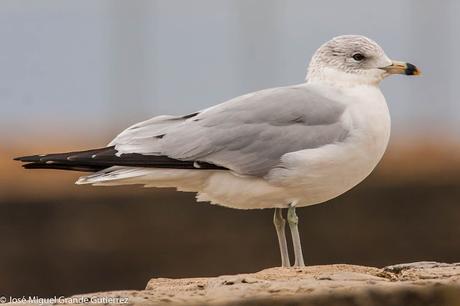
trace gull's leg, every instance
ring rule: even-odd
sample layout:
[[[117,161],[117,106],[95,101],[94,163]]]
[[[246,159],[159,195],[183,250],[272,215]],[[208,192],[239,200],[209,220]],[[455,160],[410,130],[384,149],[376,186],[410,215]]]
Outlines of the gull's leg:
[[[290,263],[287,245],[285,234],[285,220],[282,215],[282,208],[275,208],[274,217],[273,221],[274,223],[278,238],[281,255],[282,267],[290,267]]]
[[[289,224],[292,237],[293,247],[294,248],[295,260],[294,266],[297,267],[305,267],[302,251],[301,243],[298,228],[298,217],[296,214],[294,205],[291,205],[288,209],[287,219]]]

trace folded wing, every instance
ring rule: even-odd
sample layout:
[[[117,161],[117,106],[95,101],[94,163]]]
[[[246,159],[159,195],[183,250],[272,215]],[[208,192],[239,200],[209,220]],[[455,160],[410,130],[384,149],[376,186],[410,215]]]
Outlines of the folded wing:
[[[157,117],[127,129],[111,142],[120,157],[133,153],[154,158],[161,156],[184,162],[200,162],[231,170],[242,175],[263,176],[280,163],[280,158],[287,153],[307,149],[316,148],[329,144],[342,141],[348,136],[348,129],[342,118],[345,109],[344,105],[329,99],[307,85],[303,85],[270,89],[242,96],[202,111],[182,117]]]

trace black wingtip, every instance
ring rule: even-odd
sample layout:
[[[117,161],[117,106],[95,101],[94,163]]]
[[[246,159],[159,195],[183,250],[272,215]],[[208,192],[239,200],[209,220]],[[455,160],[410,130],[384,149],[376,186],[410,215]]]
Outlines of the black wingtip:
[[[31,162],[32,163],[26,163],[21,166],[25,169],[35,169],[39,164]]]
[[[73,152],[26,156],[14,158],[14,160],[26,163],[22,166],[26,169],[57,169],[94,172],[114,166],[140,167],[155,168],[186,169],[203,170],[228,170],[227,168],[217,165],[201,161],[189,160],[179,160],[163,155],[145,155],[137,153],[128,153],[118,156],[115,148],[112,146],[102,148],[83,151],[77,151]]]
[[[83,172],[94,172],[102,170],[106,168],[106,167],[79,165],[70,165],[55,163],[38,163],[30,162],[32,163],[27,163],[22,165],[23,168],[28,169],[41,169],[62,170],[67,170]]]
[[[27,156],[17,157],[12,160],[18,161],[25,162],[40,162],[40,160],[42,156],[38,155],[30,155],[32,156]]]

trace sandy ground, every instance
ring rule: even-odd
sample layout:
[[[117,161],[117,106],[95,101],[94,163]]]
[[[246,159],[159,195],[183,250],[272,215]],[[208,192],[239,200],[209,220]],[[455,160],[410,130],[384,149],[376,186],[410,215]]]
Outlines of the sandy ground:
[[[132,305],[332,305],[354,305],[358,306],[397,305],[404,306],[417,305],[456,306],[460,305],[460,263],[450,264],[431,262],[419,262],[386,267],[382,269],[342,264],[338,265],[311,266],[303,268],[273,268],[250,274],[228,275],[216,277],[202,278],[167,279],[163,278],[151,279],[143,291],[124,291],[104,292],[75,296],[71,298],[89,301],[112,302],[126,303]]]

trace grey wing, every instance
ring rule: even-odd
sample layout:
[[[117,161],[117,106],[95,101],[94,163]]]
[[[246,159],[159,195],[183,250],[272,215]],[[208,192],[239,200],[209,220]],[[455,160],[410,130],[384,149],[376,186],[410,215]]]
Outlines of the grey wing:
[[[263,176],[280,163],[280,158],[286,153],[323,146],[331,143],[343,141],[348,136],[348,130],[342,119],[345,105],[327,98],[306,85],[300,85],[265,90],[239,97],[197,113],[182,117],[157,117],[128,129],[117,137],[112,143],[120,154],[129,153],[138,153],[148,155],[160,155],[184,161],[201,161],[227,168],[239,174],[246,175]]]

